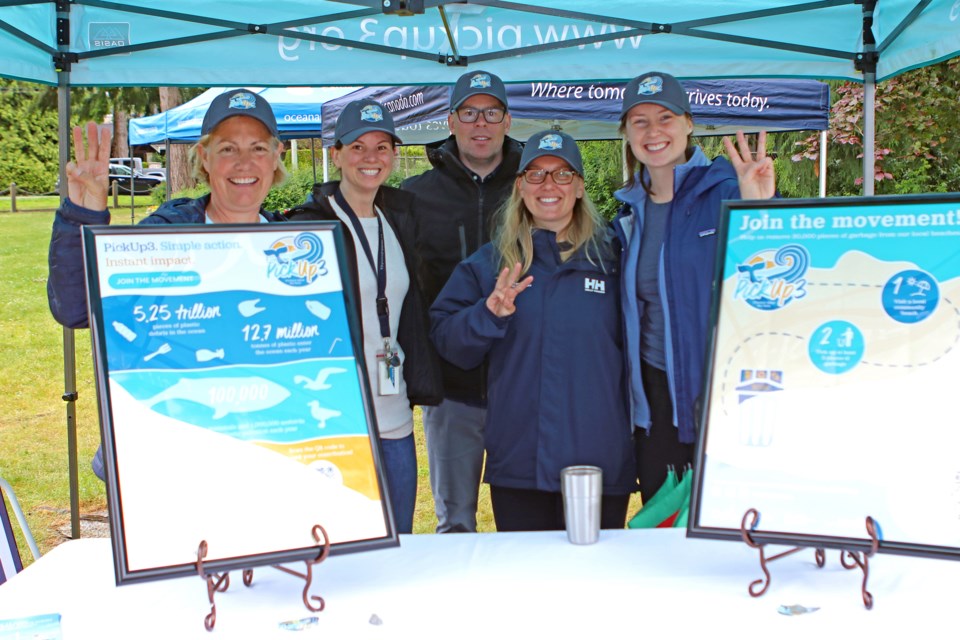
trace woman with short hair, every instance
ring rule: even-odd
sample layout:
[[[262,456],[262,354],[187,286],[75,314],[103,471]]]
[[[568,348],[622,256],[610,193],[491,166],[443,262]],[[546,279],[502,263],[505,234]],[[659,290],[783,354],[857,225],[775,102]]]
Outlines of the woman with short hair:
[[[201,127],[202,138],[190,149],[194,173],[209,186],[211,192],[198,198],[179,198],[165,202],[138,224],[196,224],[278,222],[285,219],[282,215],[263,209],[263,201],[272,186],[284,181],[286,174],[282,161],[283,149],[272,108],[262,96],[247,89],[236,89],[219,94],[209,105]],[[54,318],[67,328],[84,328],[88,326],[86,285],[82,257],[81,225],[109,225],[110,217],[107,204],[110,146],[110,134],[91,122],[86,125],[86,143],[81,126],[73,129],[75,160],[66,166],[68,195],[55,214],[49,251],[48,302]],[[105,480],[102,451],[99,447],[92,464],[95,475]]]

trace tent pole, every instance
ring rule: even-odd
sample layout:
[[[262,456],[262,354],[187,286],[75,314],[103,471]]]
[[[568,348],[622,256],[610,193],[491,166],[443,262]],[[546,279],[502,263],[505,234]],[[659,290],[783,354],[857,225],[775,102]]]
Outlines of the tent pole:
[[[75,334],[73,329],[63,327],[63,353],[64,391],[62,398],[66,403],[66,418],[68,457],[68,473],[70,496],[71,530],[71,539],[81,538],[78,472],[78,454],[76,412],[76,400],[78,396],[76,384]],[[60,198],[61,203],[66,199],[67,189],[66,165],[70,157],[70,86],[69,71],[62,70],[58,71],[58,115]]]
[[[864,76],[864,145],[863,178],[864,196],[874,196],[875,154],[875,100],[876,74],[868,71]]]
[[[878,0],[862,0],[862,41],[863,51],[855,62],[855,67],[863,73],[864,83],[863,108],[864,113],[863,128],[863,192],[865,196],[873,196],[875,191],[875,102],[876,74],[878,55],[875,36],[873,32],[874,14]]]
[[[820,138],[819,143],[820,147],[819,160],[819,196],[822,198],[826,197],[827,189],[827,130],[820,131]]]
[[[171,141],[168,137],[164,142],[164,148],[163,163],[164,161],[166,180],[165,185],[165,201],[170,201],[172,197],[170,185],[171,175],[171,158],[170,154],[171,146]],[[167,126],[165,122],[165,132],[168,132]]]
[[[329,179],[329,163],[328,148],[323,146],[322,151],[322,157],[323,161],[322,165],[324,182],[327,182]]]

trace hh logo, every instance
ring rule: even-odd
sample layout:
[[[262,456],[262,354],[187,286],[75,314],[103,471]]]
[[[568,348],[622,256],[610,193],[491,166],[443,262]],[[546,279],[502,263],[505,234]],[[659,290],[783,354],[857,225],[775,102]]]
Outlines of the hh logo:
[[[584,290],[587,292],[596,293],[605,294],[605,281],[598,279],[586,277],[584,280]]]

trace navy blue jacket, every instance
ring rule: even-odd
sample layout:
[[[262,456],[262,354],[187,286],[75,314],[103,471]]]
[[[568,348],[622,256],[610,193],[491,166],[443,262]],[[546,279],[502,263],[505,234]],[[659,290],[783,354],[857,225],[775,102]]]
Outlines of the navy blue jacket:
[[[441,144],[428,146],[425,150],[433,168],[417,176],[410,177],[403,182],[402,189],[416,194],[413,212],[416,222],[416,248],[420,261],[419,276],[427,306],[431,305],[459,262],[489,241],[496,211],[509,196],[513,187],[522,150],[519,143],[508,137],[504,139],[502,164],[483,181],[474,180],[472,172],[461,162],[455,138],[451,136]],[[441,361],[445,398],[473,406],[486,406],[485,372],[483,367],[466,371],[446,361]]]
[[[714,275],[718,225],[722,200],[741,198],[736,174],[731,164],[723,157],[710,162],[698,147],[686,163],[675,168],[674,188],[675,192],[661,255],[660,289],[665,313],[667,373],[673,400],[674,420],[681,443],[693,443],[696,437],[697,409],[702,391],[706,357],[709,315]],[[649,430],[651,420],[649,407],[640,376],[640,334],[643,302],[638,299],[636,275],[646,193],[639,184],[616,192],[616,197],[624,203],[613,223],[623,248],[623,301],[626,349],[630,381],[632,420],[634,425]]]
[[[48,301],[53,316],[61,324],[69,328],[88,328],[86,284],[83,261],[82,239],[80,229],[81,225],[105,225],[111,223],[109,210],[93,211],[77,205],[66,198],[55,215],[48,255],[49,272],[47,285]],[[182,198],[167,201],[153,213],[138,223],[142,225],[157,224],[203,224],[205,220],[205,210],[210,198],[208,194],[198,199]],[[286,219],[281,215],[261,209],[260,213],[270,222],[278,222]]]
[[[529,274],[534,276],[533,285],[518,296],[514,315],[500,319],[487,309],[485,300],[494,289],[500,257],[490,243],[459,264],[431,308],[432,339],[443,357],[465,370],[477,366],[488,356],[488,408],[484,434],[486,452],[485,481],[496,486],[559,492],[561,468],[584,463],[602,467],[605,493],[623,495],[635,491],[635,470],[622,349],[622,323],[619,299],[619,270],[612,235],[604,247],[606,271],[588,261],[581,251],[562,264],[554,232],[538,230],[533,233],[534,259]]]

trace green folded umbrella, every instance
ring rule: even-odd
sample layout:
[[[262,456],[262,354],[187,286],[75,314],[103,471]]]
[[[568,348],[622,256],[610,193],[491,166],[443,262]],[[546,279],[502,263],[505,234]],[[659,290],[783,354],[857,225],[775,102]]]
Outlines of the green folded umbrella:
[[[685,504],[689,510],[690,491],[692,482],[692,470],[688,467],[684,473],[682,479],[678,481],[676,472],[672,468],[668,470],[667,478],[663,484],[649,501],[643,504],[640,510],[628,523],[628,528],[648,528],[678,526],[686,526],[686,522],[682,525],[675,523]]]

